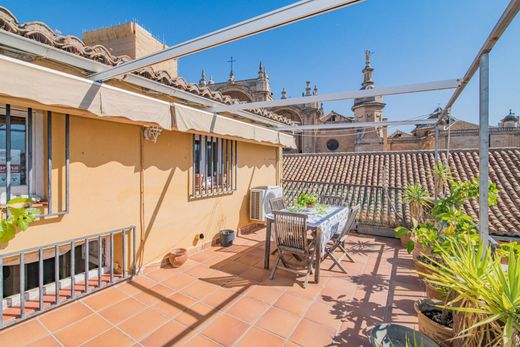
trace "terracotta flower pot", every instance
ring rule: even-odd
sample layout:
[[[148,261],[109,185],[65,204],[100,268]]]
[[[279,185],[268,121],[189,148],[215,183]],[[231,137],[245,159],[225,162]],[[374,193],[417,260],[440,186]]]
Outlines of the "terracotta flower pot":
[[[435,303],[430,300],[419,300],[414,303],[414,307],[417,314],[418,318],[419,331],[434,340],[439,343],[440,346],[451,347],[452,345],[451,339],[454,337],[454,332],[453,328],[447,327],[438,323],[434,321],[428,317],[423,313],[434,308]]]
[[[408,234],[400,238],[401,243],[402,247],[405,247],[406,249],[409,239],[410,241],[410,235]]]
[[[168,255],[168,259],[172,267],[176,268],[182,266],[187,260],[188,259],[187,250],[183,248],[176,248]]]
[[[416,260],[415,263],[415,270],[416,270],[418,275],[420,278],[424,278],[424,275],[421,274],[431,274],[431,270],[423,265],[420,261]]]
[[[434,300],[441,301],[444,299],[443,295],[444,297],[443,293],[434,286],[431,284],[427,282],[425,282],[426,292],[428,298]]]

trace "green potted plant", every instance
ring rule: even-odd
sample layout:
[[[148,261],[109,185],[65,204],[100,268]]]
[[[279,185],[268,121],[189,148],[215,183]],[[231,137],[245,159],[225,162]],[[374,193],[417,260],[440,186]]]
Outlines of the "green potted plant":
[[[429,193],[422,185],[416,183],[407,186],[403,192],[403,201],[409,204],[410,208],[410,212],[411,218],[415,219],[420,223],[424,222],[425,212],[426,208],[430,207],[432,203],[431,196]]]
[[[481,244],[477,247],[470,243],[461,244],[455,240],[450,240],[450,249],[442,249],[440,253],[442,260],[433,266],[429,265],[431,272],[425,276],[429,282],[449,289],[451,298],[443,304],[442,308],[452,310],[454,314],[454,331],[457,337],[453,342],[458,346],[518,346],[520,342],[518,331],[520,327],[520,255],[510,251],[507,269],[503,268],[499,257],[493,258],[489,248],[484,252]]]
[[[294,202],[296,207],[305,208],[313,208],[318,201],[318,197],[312,194],[306,193],[301,193],[295,200]]]
[[[434,165],[432,172],[434,178],[435,190],[435,196],[445,196],[446,192],[447,183],[453,180],[452,172],[451,168],[447,165],[439,161],[438,163]]]
[[[31,199],[19,197],[20,198],[14,198],[8,201],[5,207],[0,208],[0,244],[6,243],[13,239],[18,231],[26,231],[31,223],[35,222],[36,216],[41,212],[37,209],[32,207],[33,202]]]

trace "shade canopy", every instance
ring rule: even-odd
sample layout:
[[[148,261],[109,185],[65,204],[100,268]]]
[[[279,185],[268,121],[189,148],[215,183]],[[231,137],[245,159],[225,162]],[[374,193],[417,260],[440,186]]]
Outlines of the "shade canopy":
[[[0,85],[0,99],[5,102],[15,103],[20,99],[20,105],[24,106],[35,103],[44,107],[66,113],[116,119],[120,119],[147,126],[157,126],[167,130],[175,130],[183,132],[197,132],[244,139],[250,141],[295,148],[295,142],[293,137],[270,129],[195,108],[172,103],[90,80],[5,56],[0,56],[0,74],[2,78]]]

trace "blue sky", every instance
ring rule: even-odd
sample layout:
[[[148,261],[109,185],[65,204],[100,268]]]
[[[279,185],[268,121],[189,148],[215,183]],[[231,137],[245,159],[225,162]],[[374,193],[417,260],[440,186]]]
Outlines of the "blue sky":
[[[509,2],[505,0],[368,0],[363,3],[181,59],[179,65],[180,74],[190,81],[198,81],[202,67],[217,81],[227,80],[229,72],[229,56],[236,57],[235,74],[237,79],[256,77],[259,60],[266,65],[275,98],[279,98],[282,87],[286,88],[289,96],[300,96],[307,79],[318,86],[320,93],[351,90],[360,88],[365,48],[373,51],[374,78],[377,86],[390,86],[462,77],[477,51]],[[1,4],[13,12],[21,22],[40,20],[63,33],[80,36],[83,31],[135,20],[167,44],[171,45],[223,27],[293,2],[285,0],[271,0],[111,1],[92,0],[88,1],[10,1]],[[491,79],[490,94],[491,124],[495,124],[511,109],[520,115],[520,18],[516,18],[490,56]],[[452,91],[443,91],[409,95],[385,97],[386,105],[384,116],[390,119],[411,118],[427,114],[439,105],[444,106]],[[456,117],[473,122],[478,122],[478,77],[474,79],[451,111]],[[351,115],[352,101],[327,102],[324,108]]]

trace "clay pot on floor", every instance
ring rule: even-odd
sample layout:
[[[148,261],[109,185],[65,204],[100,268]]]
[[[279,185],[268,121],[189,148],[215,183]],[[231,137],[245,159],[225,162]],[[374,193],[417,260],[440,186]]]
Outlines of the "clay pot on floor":
[[[434,300],[438,301],[442,301],[444,299],[443,296],[442,292],[437,289],[436,287],[431,284],[427,282],[425,282],[426,292],[428,298]]]
[[[187,260],[188,259],[187,250],[183,248],[177,248],[173,250],[168,254],[168,260],[172,267],[176,268],[182,266]]]
[[[424,314],[429,311],[440,310],[434,306],[437,304],[431,300],[427,299],[415,301],[414,307],[418,316],[419,331],[432,339],[437,342],[441,346],[447,347],[451,347],[452,345],[451,339],[454,337],[454,331],[452,327],[448,327],[438,323],[434,321]]]
[[[410,235],[406,235],[400,238],[400,239],[402,247],[406,248],[409,240],[410,240]]]

